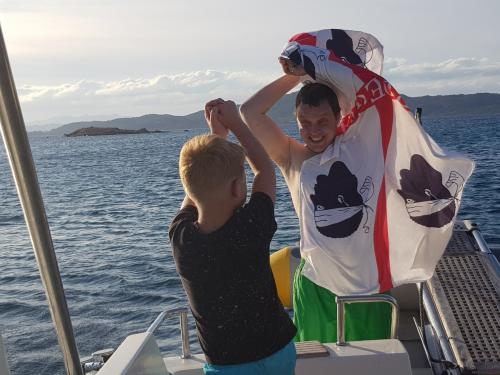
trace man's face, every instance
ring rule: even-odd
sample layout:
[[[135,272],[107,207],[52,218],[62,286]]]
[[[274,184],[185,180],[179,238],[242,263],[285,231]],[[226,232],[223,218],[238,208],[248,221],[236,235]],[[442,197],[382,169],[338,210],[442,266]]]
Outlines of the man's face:
[[[296,110],[297,119],[301,136],[307,147],[312,151],[316,153],[321,153],[332,143],[335,137],[338,120],[328,102],[326,100],[321,102],[319,106],[312,106],[300,103]]]

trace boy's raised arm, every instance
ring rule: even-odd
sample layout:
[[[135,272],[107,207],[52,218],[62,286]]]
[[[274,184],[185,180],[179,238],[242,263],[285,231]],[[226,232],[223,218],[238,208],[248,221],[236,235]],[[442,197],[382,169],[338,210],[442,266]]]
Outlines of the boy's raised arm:
[[[218,135],[220,137],[226,139],[228,135],[229,130],[220,123],[217,118],[216,114],[217,110],[216,106],[224,102],[221,98],[207,102],[204,109],[205,118],[208,126],[212,134]],[[195,202],[186,194],[184,199],[181,205],[181,209],[187,206],[196,206]]]
[[[222,124],[233,132],[246,152],[247,159],[255,175],[253,185],[252,192],[265,192],[275,203],[275,194],[276,184],[274,166],[264,148],[258,140],[242,120],[234,102],[230,101],[226,101],[217,105],[217,118]]]
[[[260,90],[241,105],[240,111],[242,117],[245,122],[265,148],[269,155],[278,165],[283,166],[288,162],[289,142],[295,142],[288,137],[281,129],[267,114],[273,105],[300,82],[300,77],[294,75],[286,74],[272,82]]]

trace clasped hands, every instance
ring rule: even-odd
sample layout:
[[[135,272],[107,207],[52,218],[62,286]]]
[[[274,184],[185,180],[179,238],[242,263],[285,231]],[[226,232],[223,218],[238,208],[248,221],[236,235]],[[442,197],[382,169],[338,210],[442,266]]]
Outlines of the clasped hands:
[[[236,105],[232,100],[224,100],[220,98],[217,98],[206,103],[204,111],[207,123],[212,133],[224,138],[227,138],[229,131],[234,129],[234,127],[243,125],[243,123]]]

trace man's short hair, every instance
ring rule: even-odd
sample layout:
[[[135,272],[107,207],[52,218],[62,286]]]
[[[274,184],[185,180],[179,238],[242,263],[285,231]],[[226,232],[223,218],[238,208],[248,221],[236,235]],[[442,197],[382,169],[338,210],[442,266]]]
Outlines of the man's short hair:
[[[295,108],[297,109],[300,104],[303,104],[316,107],[320,105],[322,101],[327,101],[331,108],[334,114],[338,117],[340,113],[340,108],[337,95],[335,93],[331,88],[323,84],[319,83],[310,83],[303,86],[299,91],[296,97]]]
[[[244,168],[245,152],[241,146],[226,140],[216,135],[205,134],[197,136],[187,141],[181,149],[179,160],[179,171],[182,183],[188,195],[196,200],[202,200],[208,198],[211,192],[231,180],[243,176],[244,172]]]

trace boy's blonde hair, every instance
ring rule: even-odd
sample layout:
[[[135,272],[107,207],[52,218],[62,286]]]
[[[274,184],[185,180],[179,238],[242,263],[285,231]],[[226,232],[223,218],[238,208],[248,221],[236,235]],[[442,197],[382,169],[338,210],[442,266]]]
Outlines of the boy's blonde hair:
[[[181,150],[179,160],[179,171],[182,183],[185,189],[187,194],[196,200],[202,200],[210,195],[211,192],[230,180],[243,176],[244,172],[244,167],[245,153],[242,147],[213,134],[202,135],[196,136],[185,143]]]

